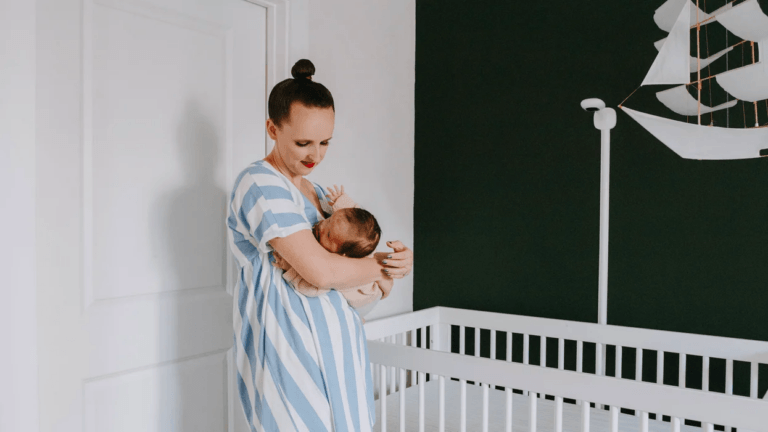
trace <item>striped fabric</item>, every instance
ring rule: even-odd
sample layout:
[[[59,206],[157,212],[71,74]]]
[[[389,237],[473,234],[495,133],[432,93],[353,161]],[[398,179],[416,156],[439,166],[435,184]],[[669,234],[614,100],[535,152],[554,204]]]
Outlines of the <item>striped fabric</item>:
[[[238,261],[239,275],[234,298],[234,348],[241,405],[251,431],[370,431],[375,420],[370,367],[364,330],[358,315],[337,290],[318,297],[305,297],[294,290],[282,277],[282,271],[274,266],[269,240],[310,228],[323,217],[289,180],[265,161],[256,161],[237,177],[231,197],[227,222],[230,248]],[[315,189],[324,207],[328,208],[324,190],[316,184]]]

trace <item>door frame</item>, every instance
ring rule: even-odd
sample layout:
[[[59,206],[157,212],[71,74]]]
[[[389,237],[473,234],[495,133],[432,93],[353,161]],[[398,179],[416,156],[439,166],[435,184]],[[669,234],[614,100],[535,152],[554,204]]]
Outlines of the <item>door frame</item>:
[[[3,223],[0,229],[3,250],[0,271],[3,275],[3,300],[0,304],[0,337],[5,353],[0,359],[0,430],[23,430],[33,432],[39,432],[37,323],[36,256],[35,218],[36,214],[36,147],[36,31],[37,5],[32,2],[4,2],[0,4],[0,39],[11,41],[10,50],[0,50],[0,62],[9,66],[0,73],[0,92],[4,101],[0,104],[0,138],[3,155],[11,155],[0,172],[0,193],[14,204],[14,211],[3,215]]]
[[[301,13],[291,13],[291,9],[302,6],[306,7],[306,0],[243,0],[265,8],[267,12],[266,86],[265,93],[265,112],[268,116],[268,98],[270,90],[280,81],[290,76],[291,62],[303,58],[305,53],[293,44],[294,40],[302,40],[307,38],[307,24],[306,15]],[[236,367],[233,347],[227,351],[227,399],[228,432],[242,432],[235,430],[236,418],[241,413],[238,390],[236,383]],[[227,184],[231,185],[234,181],[234,174],[231,169],[232,159],[228,154]],[[229,294],[233,295],[233,283],[236,279],[231,274],[226,278],[228,282],[226,289]],[[226,270],[232,272],[234,265],[231,253],[227,253]],[[270,151],[270,140],[265,127],[264,148],[265,155]],[[292,38],[292,29],[295,33],[295,38]]]

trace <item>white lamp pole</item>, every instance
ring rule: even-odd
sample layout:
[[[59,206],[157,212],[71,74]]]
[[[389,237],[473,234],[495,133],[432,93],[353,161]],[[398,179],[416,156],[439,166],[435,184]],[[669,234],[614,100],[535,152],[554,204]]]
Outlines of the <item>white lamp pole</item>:
[[[600,206],[599,287],[598,310],[598,324],[607,324],[608,282],[608,249],[609,227],[609,190],[610,168],[610,130],[616,126],[616,112],[611,108],[606,108],[604,102],[598,99],[587,99],[581,102],[582,108],[594,113],[594,126],[601,131],[601,183]]]

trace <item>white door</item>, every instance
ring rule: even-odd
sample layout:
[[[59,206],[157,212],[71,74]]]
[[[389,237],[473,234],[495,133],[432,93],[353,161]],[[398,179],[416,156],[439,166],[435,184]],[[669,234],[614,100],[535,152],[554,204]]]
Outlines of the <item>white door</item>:
[[[241,411],[231,394],[229,351],[233,343],[232,323],[231,270],[226,242],[225,216],[233,176],[250,162],[264,157],[267,77],[267,9],[244,0],[39,0],[37,8],[37,141],[36,170],[40,431],[149,432],[240,430]]]

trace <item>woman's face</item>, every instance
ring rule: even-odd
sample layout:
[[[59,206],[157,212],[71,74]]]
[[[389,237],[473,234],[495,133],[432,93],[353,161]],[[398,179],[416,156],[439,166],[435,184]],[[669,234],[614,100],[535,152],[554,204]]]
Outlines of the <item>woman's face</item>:
[[[282,126],[278,128],[270,118],[267,122],[267,130],[270,136],[276,143],[275,148],[283,169],[287,169],[291,176],[306,176],[323,160],[333,133],[335,115],[332,108],[324,108],[308,107],[300,103],[292,103],[289,117],[283,121]]]

